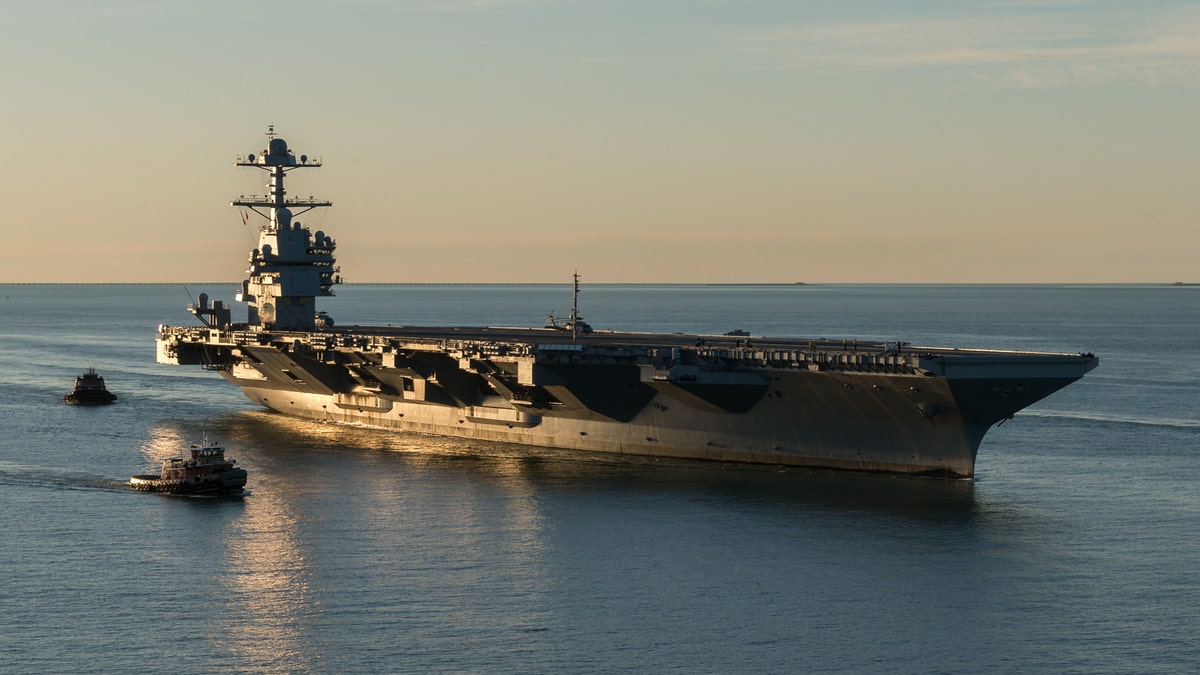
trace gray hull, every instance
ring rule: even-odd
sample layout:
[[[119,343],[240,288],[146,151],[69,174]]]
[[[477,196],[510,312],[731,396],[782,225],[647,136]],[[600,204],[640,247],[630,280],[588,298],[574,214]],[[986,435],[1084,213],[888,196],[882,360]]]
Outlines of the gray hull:
[[[972,476],[977,450],[987,428],[977,425],[943,424],[935,426],[918,413],[907,420],[850,418],[835,406],[823,406],[823,410],[806,410],[784,404],[766,405],[737,418],[690,409],[667,396],[654,399],[650,410],[627,422],[543,417],[535,427],[515,426],[495,422],[503,415],[500,411],[426,406],[396,402],[389,408],[376,410],[339,407],[331,397],[251,387],[241,388],[249,400],[281,413],[317,420],[472,439],[610,453],[960,477]]]
[[[219,371],[252,401],[285,415],[454,437],[600,452],[971,478],[980,441],[991,426],[1075,380],[1097,364],[1092,355],[932,349],[868,343],[856,344],[757,339],[754,349],[720,337],[600,333],[571,343],[569,337],[535,329],[346,329],[335,332],[275,334],[164,328],[158,342],[161,363],[198,363]]]

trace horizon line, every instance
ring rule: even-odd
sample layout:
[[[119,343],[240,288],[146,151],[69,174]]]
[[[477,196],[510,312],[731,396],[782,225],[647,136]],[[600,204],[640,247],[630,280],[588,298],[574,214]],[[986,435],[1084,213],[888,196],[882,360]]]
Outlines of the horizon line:
[[[1125,286],[1200,286],[1200,282],[1172,281],[1097,281],[1075,282],[1049,281],[883,281],[861,282],[845,281],[811,282],[707,282],[700,281],[644,282],[625,282],[597,281],[580,285],[589,286],[693,286],[726,287],[798,287],[866,285],[881,286]],[[0,281],[0,286],[160,286],[183,285],[220,285],[241,286],[241,281],[161,281],[139,282],[105,281],[94,282],[32,281],[24,282]],[[518,281],[508,282],[407,282],[398,281],[394,282],[342,282],[340,286],[536,286],[572,286],[572,281],[552,282]]]

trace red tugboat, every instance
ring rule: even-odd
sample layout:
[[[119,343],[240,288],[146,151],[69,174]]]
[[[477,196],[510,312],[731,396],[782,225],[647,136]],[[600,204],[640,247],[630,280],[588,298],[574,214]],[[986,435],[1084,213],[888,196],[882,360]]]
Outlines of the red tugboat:
[[[234,466],[236,460],[226,458],[224,447],[215,442],[206,441],[190,447],[190,459],[171,458],[164,461],[160,475],[133,475],[128,485],[137,490],[191,496],[243,496],[248,473],[243,469]]]
[[[95,368],[89,367],[84,374],[76,378],[75,387],[72,392],[64,396],[64,402],[68,404],[83,405],[106,405],[117,401],[117,396],[106,389],[104,378],[96,373]]]

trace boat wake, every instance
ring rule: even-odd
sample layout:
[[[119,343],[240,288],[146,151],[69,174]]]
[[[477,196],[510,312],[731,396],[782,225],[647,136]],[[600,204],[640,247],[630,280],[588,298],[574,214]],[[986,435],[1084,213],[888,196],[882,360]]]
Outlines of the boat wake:
[[[1066,419],[1114,424],[1193,429],[1200,429],[1200,420],[1177,418],[1165,418],[1072,411],[1034,410],[1027,410],[1020,412],[1019,416]]]
[[[126,480],[102,477],[63,470],[4,462],[0,462],[0,485],[19,485],[60,490],[91,490],[124,491],[128,488]]]

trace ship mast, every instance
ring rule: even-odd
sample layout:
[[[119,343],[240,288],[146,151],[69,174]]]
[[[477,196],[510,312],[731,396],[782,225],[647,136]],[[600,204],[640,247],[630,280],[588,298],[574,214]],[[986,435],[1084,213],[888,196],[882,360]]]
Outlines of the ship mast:
[[[579,318],[578,313],[579,275],[577,271],[573,275],[573,301],[571,313],[570,322],[573,343],[577,341],[578,333],[578,326]]]
[[[313,233],[292,218],[314,209],[330,207],[332,202],[311,198],[305,199],[287,198],[284,184],[286,174],[294,170],[321,167],[321,161],[312,161],[304,154],[297,158],[284,139],[277,137],[271,124],[266,133],[268,140],[267,148],[257,155],[252,153],[236,159],[235,166],[256,168],[266,171],[269,176],[266,195],[243,195],[231,202],[232,206],[246,208],[265,219],[259,230],[259,246],[250,253],[247,275],[235,299],[248,304],[248,324],[259,329],[312,330],[316,325],[315,296],[333,296],[332,286],[341,282],[333,253],[337,243],[320,231]]]

